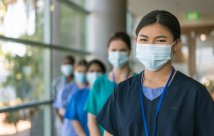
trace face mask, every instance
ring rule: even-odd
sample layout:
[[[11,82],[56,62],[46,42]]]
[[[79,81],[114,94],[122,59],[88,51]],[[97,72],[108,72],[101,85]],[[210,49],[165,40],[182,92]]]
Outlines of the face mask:
[[[76,72],[74,73],[75,81],[81,84],[82,84],[86,82],[86,74],[81,72]]]
[[[97,78],[101,76],[102,76],[102,74],[98,72],[91,72],[87,73],[87,79],[88,83],[92,86]]]
[[[65,64],[61,66],[61,72],[62,72],[64,76],[70,76],[72,74],[73,70],[73,66],[69,64]]]
[[[166,44],[138,44],[137,42],[136,53],[136,58],[150,71],[155,71],[159,69],[165,65],[170,59],[171,61],[171,45]],[[172,45],[173,46],[175,42]]]
[[[120,68],[128,61],[129,57],[127,52],[117,51],[110,51],[108,54],[108,60],[113,66],[114,67]]]

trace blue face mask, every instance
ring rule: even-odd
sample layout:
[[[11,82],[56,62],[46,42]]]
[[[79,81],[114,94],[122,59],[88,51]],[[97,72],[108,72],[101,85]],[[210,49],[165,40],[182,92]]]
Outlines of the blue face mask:
[[[162,67],[170,60],[171,60],[172,56],[171,49],[172,46],[175,42],[171,45],[165,44],[141,44],[137,43],[136,50],[136,57],[145,67],[147,69],[150,71],[156,71]]]
[[[114,66],[112,67],[122,68],[122,67],[129,59],[128,53],[123,51],[110,51],[108,54],[108,61]]]
[[[86,81],[86,74],[81,72],[75,72],[74,75],[75,81],[81,84],[85,83]]]

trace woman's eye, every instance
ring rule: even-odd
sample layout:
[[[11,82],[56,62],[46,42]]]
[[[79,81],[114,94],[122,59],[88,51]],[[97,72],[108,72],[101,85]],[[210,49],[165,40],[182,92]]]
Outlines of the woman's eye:
[[[143,42],[147,41],[147,39],[140,39],[140,41],[144,41]]]
[[[166,40],[158,40],[155,42],[162,43],[166,42]]]

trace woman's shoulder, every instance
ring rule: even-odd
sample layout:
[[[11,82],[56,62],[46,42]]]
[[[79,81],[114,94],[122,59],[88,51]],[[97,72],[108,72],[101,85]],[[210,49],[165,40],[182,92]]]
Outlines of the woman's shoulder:
[[[100,87],[98,88],[102,87],[103,89],[103,86],[109,87],[110,85],[111,87],[112,81],[111,82],[108,78],[108,74],[107,73],[97,78],[94,83],[93,87]]]
[[[184,86],[188,88],[188,87],[193,88],[205,88],[201,83],[196,80],[195,80],[192,78],[186,75],[179,71],[177,71],[175,78],[176,83],[179,85]]]
[[[122,87],[125,86],[130,85],[128,86],[133,85],[135,85],[141,82],[141,80],[142,72],[140,73],[134,73],[132,77],[130,77],[127,79],[119,83],[118,86]]]
[[[86,88],[78,90],[74,93],[72,97],[77,98],[79,98],[89,94],[89,90],[86,86]]]
[[[141,78],[142,72],[137,74],[136,74],[129,78],[119,83],[115,88],[115,92],[119,94],[120,95],[129,95],[130,93],[137,92],[133,90],[138,90],[140,88],[141,82]]]
[[[108,79],[108,74],[106,74],[108,73],[104,74],[101,76],[97,78],[95,82],[99,83],[106,82]]]

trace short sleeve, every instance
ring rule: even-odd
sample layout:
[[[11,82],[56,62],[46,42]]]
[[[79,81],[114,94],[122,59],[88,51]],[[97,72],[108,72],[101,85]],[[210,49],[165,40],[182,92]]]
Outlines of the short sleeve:
[[[196,132],[196,136],[213,136],[214,134],[214,103],[205,87],[201,87],[198,91],[197,93],[196,108],[196,129],[195,127]]]
[[[63,108],[62,95],[62,94],[64,90],[62,91],[58,91],[58,92],[55,99],[54,100],[53,104],[54,108],[58,109],[59,108]]]
[[[65,104],[65,99],[64,99],[67,94],[67,93],[70,89],[72,85],[71,84],[67,84],[63,90],[62,91],[58,91],[56,98],[57,99],[55,99],[53,104],[54,108],[65,108],[64,102]]]
[[[77,101],[76,97],[77,99],[77,94],[75,94],[70,101],[66,109],[66,111],[64,117],[70,120],[78,120],[77,113]]]
[[[85,111],[90,113],[96,116],[97,115],[99,111],[98,110],[98,99],[99,101],[98,96],[99,86],[100,82],[99,81],[101,80],[96,80],[90,92],[85,105],[84,108]]]
[[[54,81],[53,79],[52,86],[52,97],[55,101],[57,94],[57,79],[55,79]]]
[[[115,106],[116,100],[116,94],[117,86],[114,90],[114,91],[111,96],[110,96],[102,109],[98,115],[97,118],[96,117],[98,123],[107,131],[113,135],[117,135],[116,119],[115,115],[116,117],[116,104]]]

